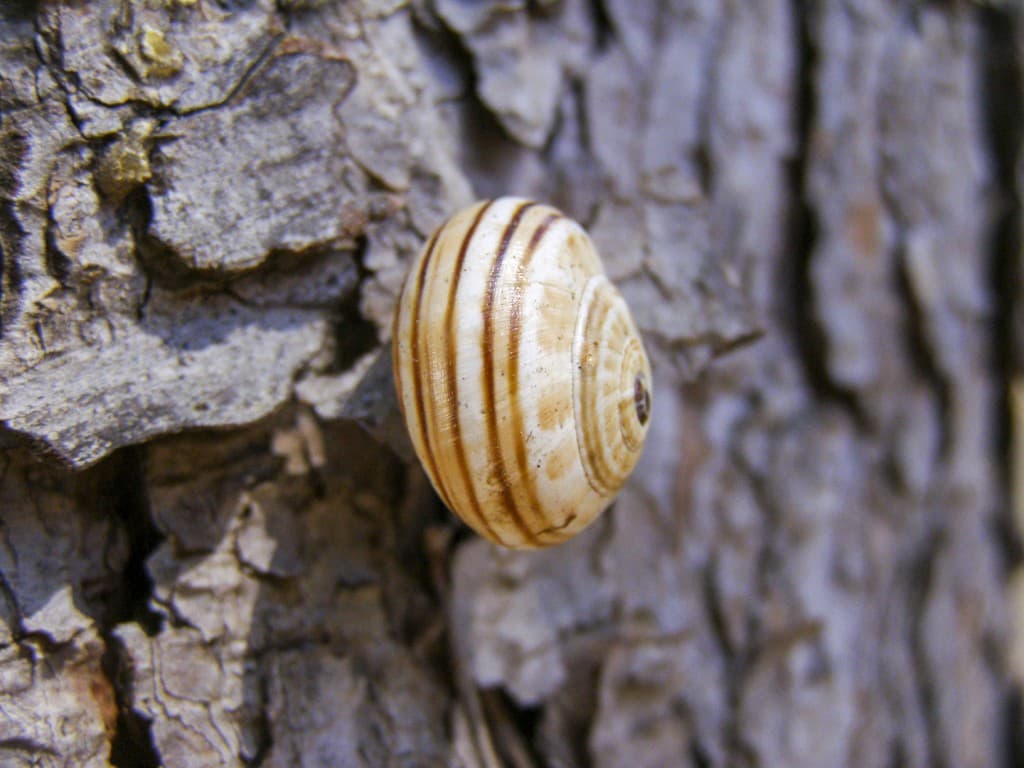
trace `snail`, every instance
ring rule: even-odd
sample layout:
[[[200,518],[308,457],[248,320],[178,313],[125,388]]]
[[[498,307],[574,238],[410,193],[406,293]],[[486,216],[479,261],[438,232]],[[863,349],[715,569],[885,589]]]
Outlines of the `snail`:
[[[639,459],[651,417],[651,371],[643,343],[621,294],[606,277],[594,244],[580,225],[550,206],[519,198],[507,197],[475,204],[454,214],[433,233],[411,266],[398,299],[393,330],[393,368],[399,404],[417,454],[442,502],[480,535],[506,547],[524,549],[548,546],[567,540],[592,522],[613,500]]]

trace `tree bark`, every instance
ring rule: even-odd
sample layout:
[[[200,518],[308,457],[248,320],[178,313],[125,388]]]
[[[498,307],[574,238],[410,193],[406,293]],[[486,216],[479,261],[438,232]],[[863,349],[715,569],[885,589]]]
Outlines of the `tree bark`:
[[[0,7],[0,765],[18,766],[747,766],[1003,766],[1024,759],[1013,679],[1024,679],[1024,645],[1011,630],[1020,539],[1010,511],[1012,429],[1009,385],[1020,365],[1019,159],[1024,31],[1016,4],[890,0],[411,0],[123,0],[19,2]],[[523,194],[555,204],[587,226],[646,337],[654,369],[654,417],[643,460],[611,511],[567,545],[538,552],[507,552],[474,537],[443,508],[411,455],[390,383],[390,320],[406,267],[436,225],[473,198]]]

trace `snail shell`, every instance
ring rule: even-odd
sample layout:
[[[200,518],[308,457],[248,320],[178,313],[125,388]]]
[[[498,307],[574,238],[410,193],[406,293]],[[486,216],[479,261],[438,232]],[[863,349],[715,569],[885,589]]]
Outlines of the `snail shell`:
[[[640,456],[650,419],[652,375],[642,341],[622,296],[606,277],[594,244],[580,225],[551,207],[515,197],[479,202],[455,214],[434,233],[411,267],[397,306],[393,339],[393,366],[400,404],[415,450],[441,499],[472,528],[491,541],[513,548],[541,547],[565,541],[593,521],[613,500]]]

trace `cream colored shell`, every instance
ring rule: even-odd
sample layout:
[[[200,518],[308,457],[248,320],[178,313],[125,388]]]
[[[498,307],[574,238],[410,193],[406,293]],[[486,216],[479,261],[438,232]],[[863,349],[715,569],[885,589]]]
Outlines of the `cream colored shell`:
[[[393,361],[397,392],[414,447],[441,499],[471,527],[490,540],[512,548],[542,547],[564,541],[588,525],[609,505],[639,458],[650,419],[650,368],[642,342],[621,295],[606,277],[592,240],[578,224],[551,207],[514,197],[480,202],[455,214],[435,232],[411,267],[399,300],[394,326]]]

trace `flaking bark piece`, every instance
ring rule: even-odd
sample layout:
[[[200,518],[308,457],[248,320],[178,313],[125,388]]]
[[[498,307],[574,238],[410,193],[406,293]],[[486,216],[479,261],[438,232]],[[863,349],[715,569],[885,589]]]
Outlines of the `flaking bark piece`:
[[[347,96],[355,80],[355,71],[349,61],[294,46],[282,46],[229,105],[175,121],[165,128],[167,138],[153,160],[158,169],[152,200],[152,220],[147,234],[166,249],[168,257],[178,260],[189,270],[245,271],[262,263],[272,251],[302,250],[349,236],[339,211],[354,194],[344,179],[353,171],[344,153],[344,132],[335,111]]]
[[[543,145],[552,131],[566,74],[582,65],[592,35],[585,3],[569,0],[549,16],[529,14],[525,0],[506,2],[466,3],[453,0],[438,0],[436,8],[443,21],[459,36],[474,58],[477,74],[477,94],[513,138],[525,145],[537,148]]]

